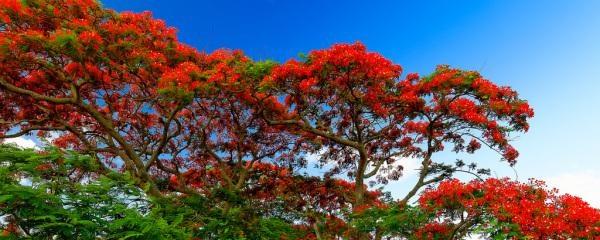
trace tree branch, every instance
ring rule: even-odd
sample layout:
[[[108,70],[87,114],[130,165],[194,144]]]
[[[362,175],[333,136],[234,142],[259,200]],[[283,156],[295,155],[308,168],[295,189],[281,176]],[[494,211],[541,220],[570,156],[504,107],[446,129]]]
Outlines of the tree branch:
[[[0,78],[0,85],[9,91],[15,93],[29,96],[37,100],[45,101],[53,103],[62,104],[74,104],[76,103],[76,99],[72,97],[70,98],[61,98],[51,97],[44,95],[28,90],[17,87],[16,86],[9,83],[2,78]]]

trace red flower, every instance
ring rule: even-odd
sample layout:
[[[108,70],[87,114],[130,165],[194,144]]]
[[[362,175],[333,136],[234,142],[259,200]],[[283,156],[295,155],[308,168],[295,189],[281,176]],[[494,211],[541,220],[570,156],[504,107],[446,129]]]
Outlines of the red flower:
[[[176,175],[172,174],[173,175],[170,175],[169,179],[169,183],[174,186],[178,186],[179,184],[178,177]]]
[[[303,80],[299,83],[299,87],[300,91],[304,92],[308,92],[310,89],[311,88],[317,83],[317,79],[315,78],[308,78]]]
[[[477,150],[481,148],[481,144],[478,140],[474,139],[472,139],[469,143],[466,150],[469,153],[473,153]]]
[[[175,86],[182,88],[186,90],[191,91],[198,87],[200,85],[198,77],[201,73],[200,68],[195,64],[191,62],[183,62],[173,69],[169,71],[164,73],[159,82],[159,88],[167,88]]]
[[[503,150],[503,157],[512,164],[518,156],[519,155],[518,151],[511,146],[509,145],[507,145]]]
[[[555,191],[546,190],[544,183],[539,181],[532,181],[526,184],[510,181],[506,179],[490,179],[483,181],[472,181],[466,184],[455,179],[442,182],[437,188],[428,190],[423,193],[419,200],[420,205],[428,212],[436,213],[440,217],[451,217],[443,213],[457,211],[463,211],[472,216],[483,214],[489,214],[501,222],[517,225],[520,232],[527,238],[540,239],[570,239],[574,238],[597,239],[600,235],[600,211],[591,207],[581,199],[567,195],[558,196]]]
[[[90,46],[95,49],[98,49],[101,43],[102,43],[102,39],[100,35],[96,32],[92,31],[84,31],[79,34],[79,40],[84,44],[87,46]]]

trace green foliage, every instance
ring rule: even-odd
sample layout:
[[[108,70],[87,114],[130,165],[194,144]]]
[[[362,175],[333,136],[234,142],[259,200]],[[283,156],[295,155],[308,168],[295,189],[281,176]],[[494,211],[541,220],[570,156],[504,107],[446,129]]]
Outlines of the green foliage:
[[[76,34],[73,32],[60,32],[55,35],[55,37],[54,41],[50,42],[50,46],[58,51],[63,51],[68,55],[76,59],[78,59],[78,48],[81,47]]]
[[[269,60],[265,60],[267,61],[254,62],[250,64],[246,67],[245,74],[251,78],[252,79],[261,79],[261,80],[271,72],[271,71],[277,64],[276,62]],[[260,92],[265,92],[269,90],[273,87],[274,87],[271,83],[267,82],[264,82],[259,85],[257,90]]]
[[[0,224],[0,229],[8,229],[8,224],[17,224],[22,239],[188,239],[194,236],[204,239],[276,239],[284,236],[288,239],[298,239],[304,234],[291,226],[291,222],[275,217],[264,217],[258,208],[235,192],[216,188],[209,199],[197,196],[166,195],[161,198],[150,198],[140,189],[134,186],[132,178],[128,175],[100,168],[94,158],[71,151],[67,151],[55,148],[47,148],[41,151],[20,148],[12,145],[0,145],[0,215],[7,219]],[[3,236],[16,239],[16,235]]]
[[[484,223],[478,225],[473,229],[473,233],[476,233],[486,237],[489,239],[497,240],[506,239],[527,239],[522,233],[522,232],[517,224],[506,222],[502,222],[495,218],[490,216],[486,216],[481,222]]]
[[[367,209],[357,214],[353,214],[351,223],[358,231],[368,233],[377,233],[384,236],[409,236],[413,235],[414,231],[426,223],[430,221],[433,216],[425,213],[417,207],[412,206],[400,207],[397,205],[392,205],[392,207],[386,208],[381,208],[375,207]]]
[[[212,192],[212,207],[206,215],[201,216],[200,221],[203,223],[196,236],[202,239],[278,239],[282,237],[286,239],[298,239],[304,234],[293,228],[291,223],[278,217],[268,217],[261,213],[264,209],[258,207],[248,200],[240,196],[238,192],[231,191],[226,189],[218,188]]]
[[[181,217],[177,222],[177,216],[166,216],[158,209],[151,208],[152,202],[141,190],[133,186],[132,181],[128,175],[114,172],[109,172],[99,176],[93,172],[98,172],[98,165],[93,158],[72,152],[67,152],[54,148],[48,148],[38,153],[32,149],[23,149],[8,145],[0,145],[0,215],[5,217],[4,225],[16,224],[26,239],[92,239],[96,238],[111,239],[188,239],[190,234],[186,229],[178,226],[181,222]]]
[[[261,79],[263,78],[270,73],[272,68],[276,66],[277,64],[276,62],[269,60],[264,61],[254,62],[250,64],[249,63],[246,69],[246,73],[250,78],[255,79]]]

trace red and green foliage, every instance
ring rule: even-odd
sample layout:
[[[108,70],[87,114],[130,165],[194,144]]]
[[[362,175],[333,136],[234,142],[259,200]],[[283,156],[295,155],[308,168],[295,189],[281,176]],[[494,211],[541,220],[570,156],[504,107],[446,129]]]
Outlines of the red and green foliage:
[[[381,183],[398,179],[402,172],[401,157],[417,157],[423,159],[420,178],[408,198],[415,194],[417,190],[431,181],[435,182],[446,176],[432,174],[436,165],[432,158],[433,154],[443,150],[446,143],[452,143],[455,152],[466,151],[472,153],[480,147],[482,143],[499,152],[511,165],[515,163],[518,153],[508,142],[508,133],[528,130],[527,118],[533,117],[533,110],[512,89],[495,85],[476,72],[454,69],[447,66],[440,66],[429,76],[422,78],[415,74],[410,74],[401,79],[401,68],[379,54],[367,51],[363,44],[337,44],[328,49],[310,52],[304,61],[291,60],[275,68],[261,83],[260,88],[273,95],[283,99],[286,114],[279,114],[281,106],[272,114],[265,108],[265,117],[270,124],[286,126],[300,136],[299,141],[310,141],[316,144],[312,151],[319,154],[323,163],[336,163],[330,173],[335,174],[346,171],[359,187],[369,178],[374,177]],[[357,187],[356,204],[361,205],[363,191]]]
[[[50,1],[12,1],[2,9],[3,19],[0,36],[0,80],[1,130],[6,137],[14,137],[35,132],[43,137],[49,130],[59,133],[53,144],[100,155],[102,166],[113,167],[120,165],[139,179],[140,186],[145,184],[156,194],[148,169],[157,166],[161,155],[168,154],[174,159],[188,137],[177,130],[177,123],[183,121],[178,114],[186,103],[159,96],[159,81],[161,77],[201,59],[202,55],[192,48],[178,42],[175,35],[175,29],[168,27],[162,21],[153,19],[150,13],[117,13],[103,8],[95,1]],[[8,130],[17,128],[19,132],[6,135]]]
[[[511,167],[519,155],[509,141],[512,134],[528,131],[533,109],[510,88],[496,85],[478,73],[440,65],[431,75],[403,74],[401,66],[358,43],[336,45],[281,64],[254,61],[238,50],[217,50],[207,54],[177,41],[176,31],[148,13],[114,12],[91,0],[0,0],[0,140],[30,135],[51,139],[52,148],[39,151],[0,147],[0,200],[3,234],[15,238],[29,238],[249,239],[386,239],[436,239],[459,238],[474,232],[490,237],[555,239],[598,238],[599,213],[574,196],[559,196],[538,183],[525,184],[494,179],[464,183],[449,179],[458,171],[479,175],[487,172],[459,161],[451,166],[435,153],[446,151],[473,153],[483,146],[497,152]],[[405,196],[395,200],[372,186],[401,178],[406,157],[421,160],[418,178]],[[317,157],[324,176],[300,175],[309,157]],[[425,188],[418,205],[411,205],[409,201]],[[144,203],[132,208],[131,199]],[[23,185],[22,180],[28,179],[36,184]]]
[[[442,182],[436,188],[426,190],[419,199],[419,204],[423,211],[433,213],[440,220],[435,223],[439,229],[447,229],[446,233],[455,236],[461,236],[475,229],[492,238],[545,239],[600,239],[600,211],[590,206],[578,197],[567,195],[558,195],[556,189],[548,190],[544,183],[539,181],[532,181],[528,183],[522,183],[511,181],[507,179],[497,179],[477,180],[466,183],[453,179]],[[441,234],[438,230],[424,229],[429,234]]]

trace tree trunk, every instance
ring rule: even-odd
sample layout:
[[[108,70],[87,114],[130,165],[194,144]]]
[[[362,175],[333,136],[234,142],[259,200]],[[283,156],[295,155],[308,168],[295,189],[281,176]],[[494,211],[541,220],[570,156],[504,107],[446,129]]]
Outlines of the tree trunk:
[[[353,210],[357,210],[361,206],[364,204],[364,198],[365,190],[363,186],[364,184],[364,175],[366,170],[367,162],[368,158],[364,151],[360,151],[360,159],[355,178],[355,192],[354,190],[355,197],[353,205]],[[370,239],[366,233],[362,233],[358,231],[355,232],[353,239],[357,240]]]

